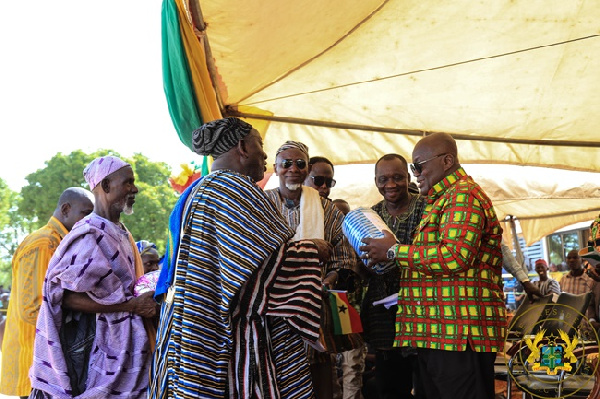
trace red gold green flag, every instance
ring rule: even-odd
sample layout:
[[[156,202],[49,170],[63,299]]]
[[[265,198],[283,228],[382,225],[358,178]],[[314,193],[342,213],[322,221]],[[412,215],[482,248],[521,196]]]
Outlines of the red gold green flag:
[[[354,333],[359,333],[363,331],[359,314],[354,307],[349,304],[346,291],[337,291],[329,290],[329,300],[332,312],[332,316],[334,329],[334,334],[339,335]]]

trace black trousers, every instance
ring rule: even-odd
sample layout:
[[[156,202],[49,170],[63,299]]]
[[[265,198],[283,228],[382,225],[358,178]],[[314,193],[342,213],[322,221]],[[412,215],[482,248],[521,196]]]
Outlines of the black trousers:
[[[494,399],[495,394],[494,373],[494,364],[497,353],[487,352],[476,352],[470,349],[461,352],[427,349],[418,349],[418,360],[420,371],[420,375],[426,399]]]
[[[416,367],[416,360],[417,356],[413,355],[408,356],[404,356],[400,348],[385,350],[377,350],[375,360],[375,378],[378,394],[378,399],[413,399],[411,392],[413,387],[413,372]]]

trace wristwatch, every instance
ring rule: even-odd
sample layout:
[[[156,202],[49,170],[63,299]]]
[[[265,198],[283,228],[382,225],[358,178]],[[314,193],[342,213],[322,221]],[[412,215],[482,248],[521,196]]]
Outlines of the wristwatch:
[[[395,260],[396,256],[397,244],[396,244],[389,248],[386,254],[387,255],[387,259],[391,261],[394,260]]]

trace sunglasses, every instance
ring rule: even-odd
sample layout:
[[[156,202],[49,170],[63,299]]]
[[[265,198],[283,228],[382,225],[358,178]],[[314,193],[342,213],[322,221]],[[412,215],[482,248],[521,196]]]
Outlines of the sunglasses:
[[[302,170],[306,168],[307,164],[307,161],[303,159],[298,159],[294,160],[290,159],[285,159],[280,162],[280,166],[285,169],[288,169],[295,163],[298,168]]]
[[[412,170],[413,174],[419,173],[419,175],[422,171],[422,165],[432,160],[442,156],[447,155],[447,153],[443,153],[441,154],[440,154],[420,162],[410,164],[411,172]]]
[[[321,187],[324,183],[328,188],[335,187],[336,183],[335,179],[323,176],[310,176],[313,181],[313,182],[316,187]]]

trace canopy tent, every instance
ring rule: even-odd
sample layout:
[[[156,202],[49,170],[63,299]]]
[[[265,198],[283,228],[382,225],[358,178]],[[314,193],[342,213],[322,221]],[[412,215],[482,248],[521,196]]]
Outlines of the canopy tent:
[[[182,141],[189,145],[192,125],[226,115],[245,117],[264,134],[265,149],[271,160],[279,145],[289,139],[305,142],[314,155],[325,155],[337,165],[373,164],[381,155],[395,151],[410,160],[413,146],[425,133],[446,131],[456,138],[462,164],[496,164],[478,177],[476,170],[469,170],[491,196],[500,217],[512,215],[519,219],[528,244],[570,223],[592,219],[600,211],[600,192],[595,185],[600,175],[600,163],[594,161],[600,147],[598,104],[600,100],[600,9],[595,1],[501,0],[482,2],[459,0],[449,2],[418,0],[305,1],[163,0],[163,37],[165,85],[171,115]],[[372,172],[363,179],[343,180],[338,166],[339,193],[354,206],[369,205],[378,199],[372,185]],[[512,169],[506,165],[525,165],[545,168],[541,177],[528,177],[524,169]]]

